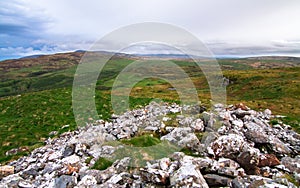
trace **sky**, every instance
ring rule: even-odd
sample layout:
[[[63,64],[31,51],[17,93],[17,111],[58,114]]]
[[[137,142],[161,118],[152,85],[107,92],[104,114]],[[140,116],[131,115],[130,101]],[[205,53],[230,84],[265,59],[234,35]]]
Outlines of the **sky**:
[[[268,55],[277,55],[300,56],[300,0],[294,0],[212,0],[111,0],[107,1],[101,0],[19,0],[0,0],[0,60],[39,54],[47,54],[79,50],[88,50],[94,42],[112,31],[127,25],[145,22],[158,22],[171,24],[183,28],[197,37],[218,57],[234,57]],[[134,53],[171,53],[169,50],[157,48],[150,50],[133,49]]]

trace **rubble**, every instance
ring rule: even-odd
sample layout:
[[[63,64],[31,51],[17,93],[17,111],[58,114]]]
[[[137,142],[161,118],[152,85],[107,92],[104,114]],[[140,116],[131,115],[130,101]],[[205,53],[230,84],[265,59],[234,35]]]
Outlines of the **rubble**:
[[[44,146],[36,149],[27,155],[0,167],[0,187],[83,187],[202,187],[298,187],[300,182],[300,135],[293,131],[290,126],[282,123],[275,125],[270,125],[271,118],[279,118],[268,109],[262,112],[252,110],[242,103],[228,106],[221,104],[215,104],[212,111],[204,111],[205,108],[198,106],[180,106],[176,104],[159,103],[151,103],[143,108],[129,111],[121,115],[113,115],[111,121],[98,120],[72,132],[66,132],[56,137],[47,139]],[[134,148],[134,144],[125,146],[121,140],[143,135],[150,134],[165,144],[146,147]],[[100,168],[95,167],[99,160],[104,158],[111,162]],[[14,155],[18,149],[11,149],[6,155]],[[169,150],[168,154],[164,154],[165,150]]]

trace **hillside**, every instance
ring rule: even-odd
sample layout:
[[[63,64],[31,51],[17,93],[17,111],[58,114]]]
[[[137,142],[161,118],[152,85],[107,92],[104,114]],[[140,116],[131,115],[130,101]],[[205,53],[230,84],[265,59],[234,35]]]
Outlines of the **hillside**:
[[[50,132],[55,131],[60,133],[76,129],[72,107],[72,87],[73,77],[78,63],[84,52],[69,53],[49,55],[13,60],[0,61],[0,97],[0,142],[1,146],[0,155],[0,161],[4,162],[25,154],[35,148],[44,144],[44,140],[48,138]],[[300,62],[299,58],[275,57],[232,59],[222,59],[218,60],[223,70],[224,76],[230,80],[227,90],[227,104],[234,104],[243,102],[253,109],[258,110],[271,109],[274,114],[288,116],[282,119],[273,119],[274,123],[280,121],[289,124],[299,131],[300,113],[300,73]],[[108,120],[113,112],[110,103],[110,90],[115,78],[122,69],[140,57],[124,54],[117,54],[105,66],[98,80],[96,90],[96,105],[100,117],[94,117]],[[178,95],[171,85],[163,80],[155,79],[147,79],[138,83],[131,91],[130,103],[132,108],[147,104],[154,98],[160,98],[170,102],[179,102]],[[202,103],[206,108],[210,107],[210,95],[207,82],[201,70],[190,60],[177,58],[174,62],[187,72],[195,85]],[[13,155],[4,155],[7,151],[25,146],[25,149],[21,149]],[[70,125],[63,128],[63,125]]]

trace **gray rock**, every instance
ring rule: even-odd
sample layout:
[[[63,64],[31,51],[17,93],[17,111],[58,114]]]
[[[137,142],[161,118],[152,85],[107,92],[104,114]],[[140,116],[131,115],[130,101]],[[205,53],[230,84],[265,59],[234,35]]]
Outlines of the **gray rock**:
[[[55,178],[55,187],[58,188],[62,188],[75,187],[73,186],[77,185],[77,181],[76,177],[73,176],[63,175],[57,178]]]
[[[222,176],[221,176],[214,174],[206,174],[205,173],[204,178],[209,186],[212,187],[219,187],[230,186],[231,180],[232,179]]]
[[[281,160],[281,164],[282,164],[288,169],[292,172],[300,173],[300,156],[296,156],[295,158],[287,157],[283,157]]]
[[[169,173],[165,171],[157,169],[150,168],[145,170],[143,169],[141,169],[141,177],[143,181],[155,183],[156,184],[167,185],[167,184],[169,180]]]
[[[269,137],[262,128],[258,125],[254,123],[250,122],[250,123],[245,124],[246,129],[244,133],[244,134],[246,137],[248,139],[254,142],[255,143],[264,144],[269,143]]]
[[[207,188],[209,187],[202,175],[200,171],[198,170],[196,166],[190,163],[185,163],[176,171],[170,177],[170,182],[171,186],[180,187],[200,187]]]
[[[67,157],[74,154],[75,149],[75,145],[74,144],[66,146],[63,152],[63,157]]]
[[[87,175],[83,177],[78,184],[79,187],[89,187],[93,185],[96,185],[97,183],[97,182],[96,178],[90,175]]]

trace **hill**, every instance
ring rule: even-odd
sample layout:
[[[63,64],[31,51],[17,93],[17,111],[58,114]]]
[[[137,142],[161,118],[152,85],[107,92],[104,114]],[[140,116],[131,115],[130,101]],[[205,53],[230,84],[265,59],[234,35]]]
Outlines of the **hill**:
[[[23,59],[0,61],[0,68],[0,140],[0,161],[4,162],[25,154],[31,150],[44,144],[44,140],[48,138],[50,132],[55,131],[60,133],[70,130],[74,130],[76,126],[74,119],[72,105],[72,89],[73,77],[77,66],[84,52],[79,52],[56,54]],[[300,65],[299,58],[275,57],[232,59],[218,59],[224,75],[229,81],[227,88],[227,104],[244,103],[256,110],[271,109],[274,114],[284,115],[288,117],[279,120],[291,125],[299,132],[300,112]],[[116,77],[122,69],[140,57],[126,54],[117,54],[106,64],[98,80],[96,88],[96,106],[100,117],[92,117],[96,119],[104,119],[108,120],[113,112],[110,102],[111,87]],[[180,101],[177,93],[170,84],[163,80],[152,78],[143,80],[136,85],[131,92],[130,102],[132,108],[149,103],[152,99],[159,98],[172,102]],[[202,71],[189,59],[177,57],[173,62],[186,71],[195,85],[201,101],[206,108],[210,107],[210,96],[208,84]],[[5,156],[6,152],[12,149],[18,148],[26,146],[26,150],[21,150],[14,155]],[[83,122],[90,120],[84,118]],[[107,56],[107,51],[102,53]],[[167,57],[159,57],[163,60]]]

